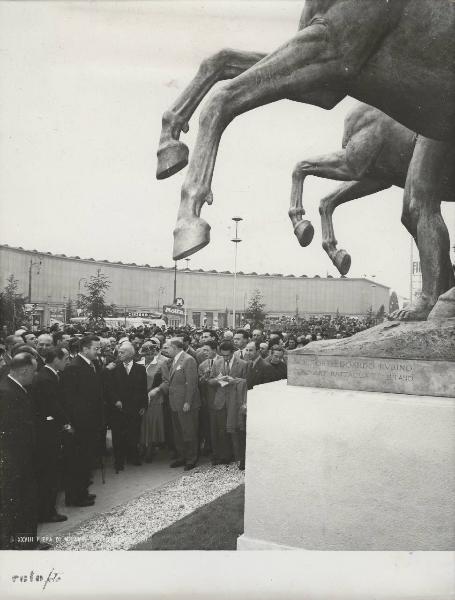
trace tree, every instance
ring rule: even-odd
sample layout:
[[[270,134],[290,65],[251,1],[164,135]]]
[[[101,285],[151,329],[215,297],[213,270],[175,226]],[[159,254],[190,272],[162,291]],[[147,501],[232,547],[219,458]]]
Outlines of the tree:
[[[384,318],[385,314],[385,308],[383,304],[382,304],[379,309],[376,315],[376,319],[380,322],[382,322]]]
[[[245,317],[250,323],[254,327],[263,327],[266,316],[265,305],[262,294],[259,289],[254,290],[254,291],[247,308],[245,312]]]
[[[106,305],[105,300],[106,293],[110,287],[111,282],[107,276],[101,273],[101,269],[97,269],[97,274],[90,277],[89,281],[84,284],[85,289],[87,290],[87,294],[79,294],[79,302],[86,315],[91,319],[97,320],[109,315],[111,310],[110,306]]]
[[[389,305],[389,314],[399,309],[398,297],[395,291],[392,291],[390,296]]]
[[[372,326],[376,325],[376,320],[373,311],[371,304],[366,314],[365,321],[367,328],[374,327]]]
[[[1,327],[6,326],[6,330],[10,333],[14,332],[20,323],[21,325],[25,320],[25,299],[21,293],[18,293],[18,280],[15,279],[12,273],[7,279],[7,284],[4,289],[0,294],[0,323]]]

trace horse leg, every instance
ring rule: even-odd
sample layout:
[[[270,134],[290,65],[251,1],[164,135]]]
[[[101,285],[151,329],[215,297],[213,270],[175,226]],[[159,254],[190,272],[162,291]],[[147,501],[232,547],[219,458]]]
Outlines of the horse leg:
[[[209,243],[209,226],[199,215],[204,202],[212,202],[211,184],[218,147],[224,130],[235,117],[263,105],[287,98],[303,102],[310,96],[312,103],[316,103],[315,90],[322,89],[321,98],[327,103],[326,87],[330,84],[336,84],[338,90],[347,76],[344,70],[340,50],[334,48],[324,25],[316,24],[305,28],[283,46],[216,91],[206,103],[201,113],[199,131],[187,174],[182,189],[180,206],[174,236],[174,260],[181,259],[197,251]],[[340,98],[338,93],[336,103]]]
[[[447,144],[419,136],[410,165],[406,182],[402,218],[402,222],[414,238],[419,251],[422,275],[422,293],[420,299],[401,310],[395,311],[391,317],[401,320],[426,320],[431,310],[435,305],[439,297],[455,285],[454,274],[450,259],[450,244],[448,231],[440,211],[441,200],[453,200],[455,196],[455,178],[453,174],[453,148]],[[452,312],[451,316],[455,316],[455,304],[452,291]]]
[[[157,154],[158,157],[156,179],[163,179],[174,174],[186,166],[188,159],[188,147],[179,140],[181,131],[188,132],[188,122],[196,109],[204,97],[217,82],[235,77],[242,73],[263,58],[266,54],[239,51],[228,49],[224,49],[204,60],[201,64],[195,77],[180,95],[172,107],[164,113],[162,120],[162,128],[159,147]]]
[[[319,210],[321,216],[322,234],[322,245],[332,262],[337,268],[341,275],[345,275],[349,271],[351,264],[351,257],[347,251],[343,249],[337,250],[337,242],[334,231],[332,218],[334,210],[341,204],[379,192],[390,187],[389,183],[371,179],[361,179],[363,180],[349,182],[341,185],[337,189],[321,200]]]
[[[314,176],[328,179],[343,180],[349,180],[353,179],[353,175],[346,160],[346,151],[343,150],[338,152],[304,160],[295,165],[292,175],[292,179],[291,202],[288,214],[294,227],[294,233],[302,247],[309,245],[313,239],[314,229],[310,221],[301,219],[305,215],[302,200],[304,180],[308,176]]]

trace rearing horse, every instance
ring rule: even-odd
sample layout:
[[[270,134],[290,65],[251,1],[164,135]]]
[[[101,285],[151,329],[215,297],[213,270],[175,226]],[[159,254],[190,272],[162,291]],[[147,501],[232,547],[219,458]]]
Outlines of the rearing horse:
[[[453,152],[455,137],[455,2],[451,0],[306,0],[297,34],[274,52],[267,54],[250,53],[225,50],[203,62],[196,76],[171,109],[164,114],[158,157],[157,177],[162,178],[173,174],[186,165],[189,151],[179,139],[180,131],[187,131],[190,117],[206,94],[216,82],[227,79],[231,80],[214,92],[204,106],[201,114],[197,139],[181,194],[181,202],[174,234],[174,259],[180,259],[197,251],[209,242],[209,225],[199,216],[203,204],[212,202],[211,182],[218,148],[223,131],[235,117],[263,105],[285,99],[311,104],[330,110],[348,95],[376,107],[420,135],[409,168],[405,192],[409,197],[421,259],[423,290],[419,305],[408,310],[407,318],[425,319],[435,303],[450,264],[448,232],[440,213],[438,198],[438,183],[442,178],[455,191]]]

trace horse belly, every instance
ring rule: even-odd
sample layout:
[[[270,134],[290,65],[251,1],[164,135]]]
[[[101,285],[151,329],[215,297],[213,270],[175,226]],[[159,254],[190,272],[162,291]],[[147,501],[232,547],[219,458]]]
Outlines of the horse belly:
[[[397,27],[386,37],[378,50],[365,64],[354,81],[349,94],[378,108],[410,129],[424,136],[444,141],[455,139],[455,2],[440,0],[436,3],[432,0],[413,0],[405,11]]]

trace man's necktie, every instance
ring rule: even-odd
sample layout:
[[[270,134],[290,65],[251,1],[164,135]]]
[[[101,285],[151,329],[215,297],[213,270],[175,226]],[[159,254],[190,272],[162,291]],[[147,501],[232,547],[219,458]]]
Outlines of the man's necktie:
[[[241,359],[243,359],[243,352],[241,349],[240,354]]]
[[[96,375],[96,369],[94,364],[92,363],[90,363],[91,368]]]

